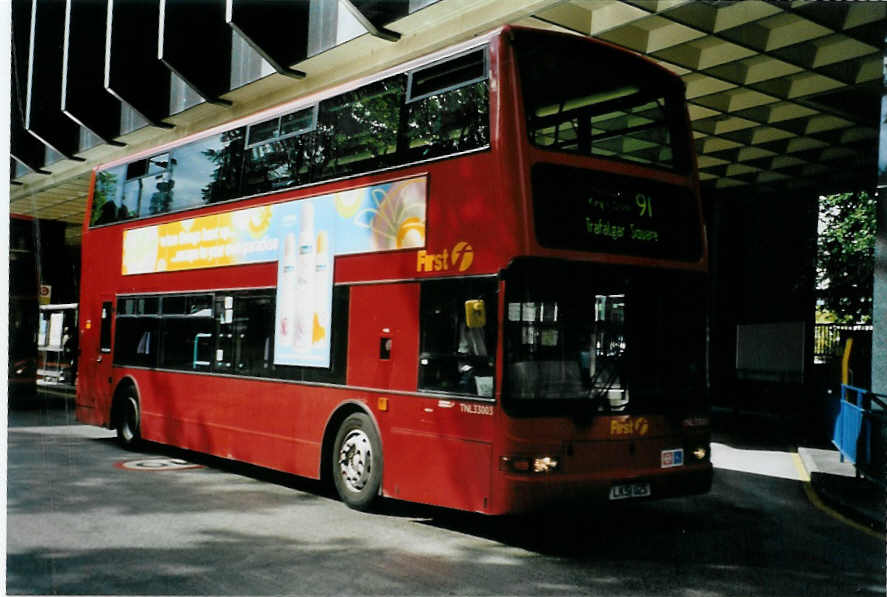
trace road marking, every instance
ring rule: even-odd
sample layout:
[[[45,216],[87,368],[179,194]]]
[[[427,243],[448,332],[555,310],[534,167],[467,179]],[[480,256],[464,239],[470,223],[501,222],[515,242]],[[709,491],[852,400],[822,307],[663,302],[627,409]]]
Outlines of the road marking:
[[[715,468],[751,474],[794,480],[799,480],[798,472],[791,462],[790,453],[786,451],[741,449],[717,442],[711,442],[711,462]]]
[[[145,471],[156,472],[160,472],[177,471],[204,468],[202,465],[191,463],[181,459],[161,457],[162,458],[147,458],[116,462],[115,467],[127,470],[145,472]]]
[[[821,500],[812,487],[810,476],[800,457],[797,453],[792,453],[792,459],[797,469],[806,495],[809,501],[818,509],[835,519],[868,535],[884,541],[885,535],[850,519],[829,507]]]

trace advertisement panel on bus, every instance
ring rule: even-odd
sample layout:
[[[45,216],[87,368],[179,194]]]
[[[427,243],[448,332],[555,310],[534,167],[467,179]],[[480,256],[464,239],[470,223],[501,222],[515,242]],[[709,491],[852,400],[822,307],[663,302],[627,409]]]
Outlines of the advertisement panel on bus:
[[[422,176],[292,201],[191,218],[124,231],[122,275],[177,271],[278,261],[274,364],[322,367],[329,367],[330,351],[329,323],[332,306],[333,266],[335,256],[425,247],[427,177]],[[222,317],[230,317],[232,310],[228,307]]]

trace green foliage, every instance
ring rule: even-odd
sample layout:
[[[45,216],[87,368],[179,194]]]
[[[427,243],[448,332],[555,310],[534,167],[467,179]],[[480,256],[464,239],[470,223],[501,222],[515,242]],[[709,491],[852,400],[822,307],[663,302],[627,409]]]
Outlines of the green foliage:
[[[114,196],[116,191],[117,177],[108,171],[101,171],[96,174],[91,219],[91,224],[105,223],[105,221],[112,221],[116,216],[116,207],[114,203]],[[115,213],[109,215],[108,211],[112,211]]]
[[[238,195],[244,144],[244,128],[239,128],[223,132],[220,139],[221,145],[217,148],[208,148],[201,153],[205,159],[214,164],[214,168],[207,185],[201,189],[201,199],[206,203],[226,200]]]
[[[866,323],[871,321],[872,313],[874,250],[876,234],[876,214],[877,196],[866,192],[855,192],[820,197],[819,241],[817,251],[817,294],[819,311],[830,312],[838,323]]]

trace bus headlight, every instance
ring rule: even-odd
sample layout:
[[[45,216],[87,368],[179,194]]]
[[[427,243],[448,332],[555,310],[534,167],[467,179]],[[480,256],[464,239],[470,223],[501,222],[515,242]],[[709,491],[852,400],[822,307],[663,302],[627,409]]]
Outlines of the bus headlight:
[[[704,460],[708,454],[707,448],[703,446],[699,446],[694,449],[692,453],[695,458],[699,461]]]
[[[545,473],[557,471],[559,463],[557,459],[547,456],[543,457],[538,457],[534,459],[533,467],[533,471],[537,473]]]
[[[550,456],[539,456],[535,457],[521,456],[501,456],[499,469],[505,471],[523,473],[547,473],[556,472],[559,468],[559,462],[558,458]]]

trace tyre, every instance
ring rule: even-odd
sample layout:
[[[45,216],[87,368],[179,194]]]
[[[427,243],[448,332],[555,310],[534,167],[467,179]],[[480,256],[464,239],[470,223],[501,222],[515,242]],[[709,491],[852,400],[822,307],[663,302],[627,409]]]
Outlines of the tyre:
[[[337,492],[344,503],[353,509],[366,511],[376,502],[380,493],[383,460],[380,439],[372,420],[365,413],[355,413],[347,417],[342,423],[336,436],[332,454],[332,472]]]
[[[117,407],[116,426],[117,437],[121,445],[127,449],[133,449],[137,447],[141,440],[140,429],[140,411],[138,401],[136,396],[134,390],[130,388],[124,393],[119,402]]]

